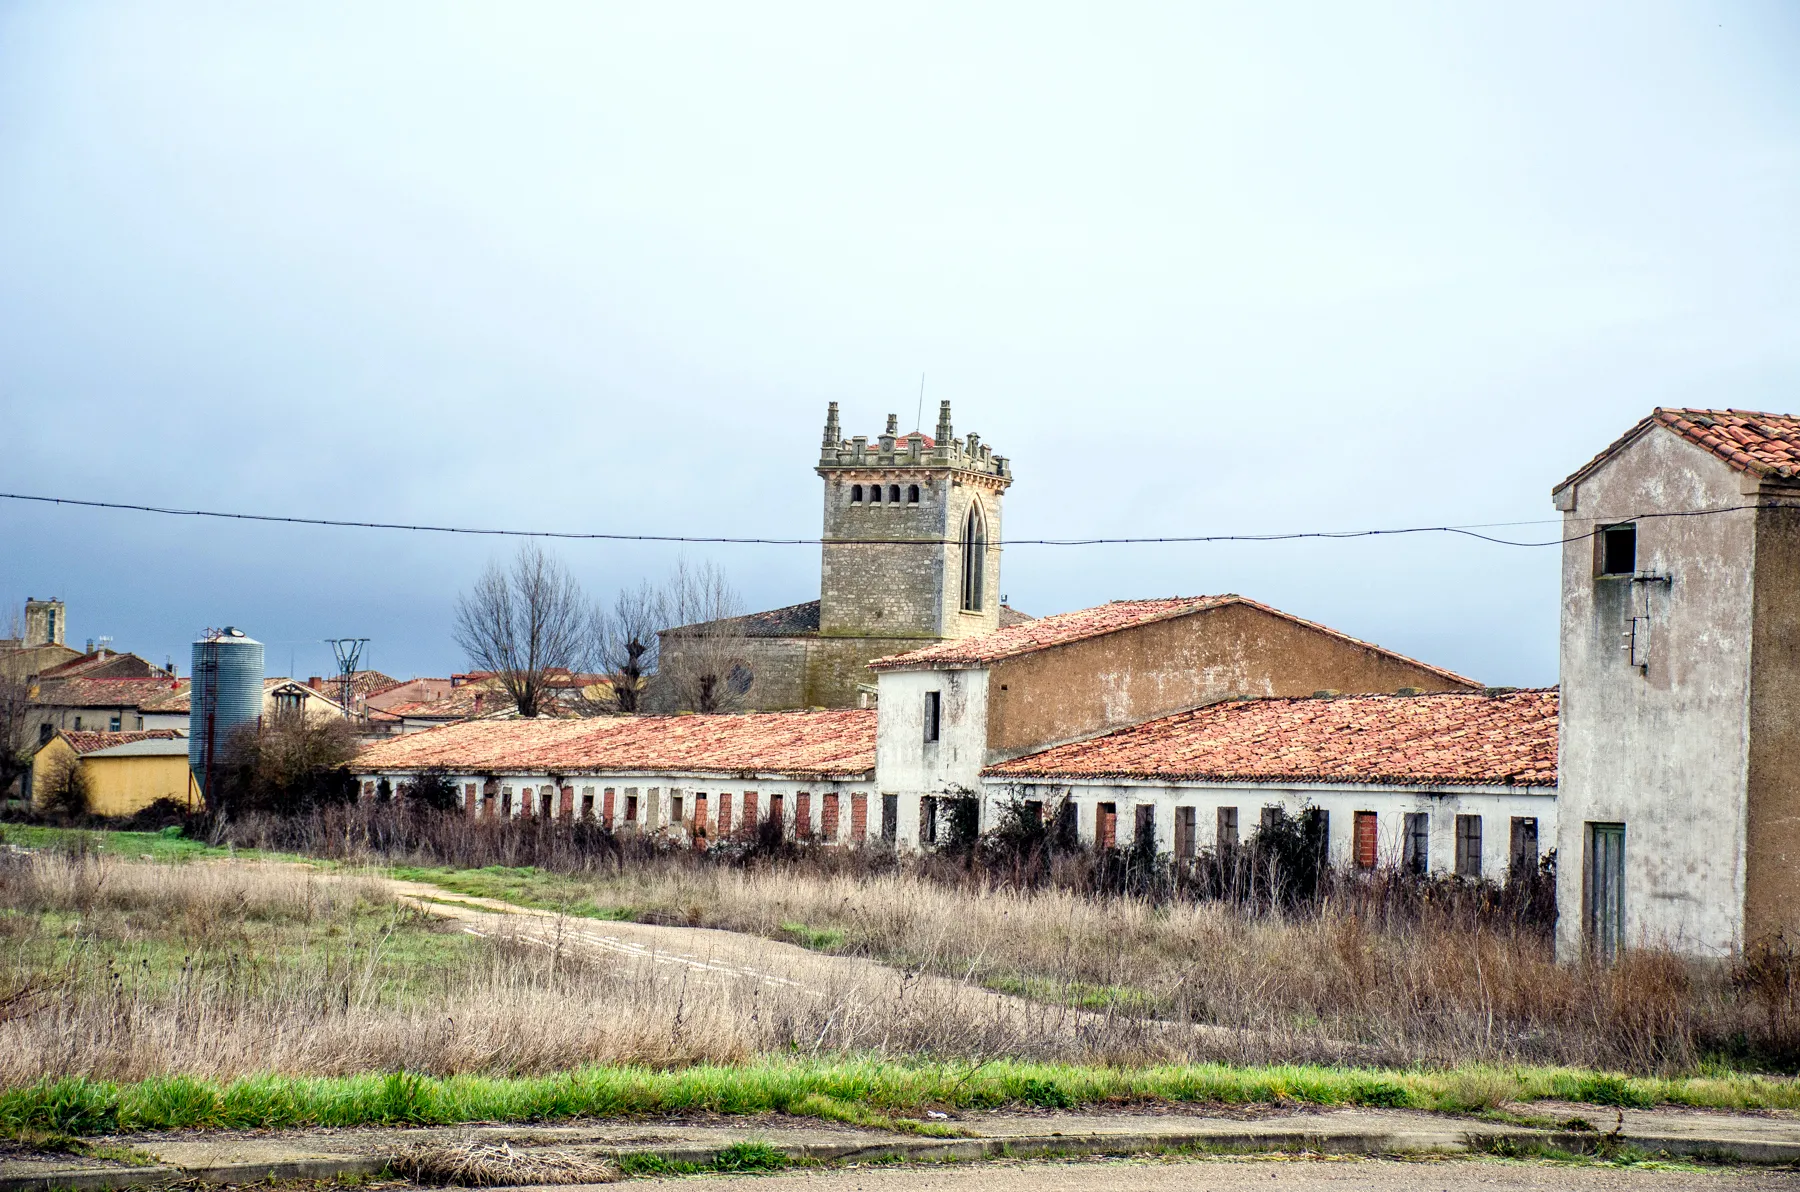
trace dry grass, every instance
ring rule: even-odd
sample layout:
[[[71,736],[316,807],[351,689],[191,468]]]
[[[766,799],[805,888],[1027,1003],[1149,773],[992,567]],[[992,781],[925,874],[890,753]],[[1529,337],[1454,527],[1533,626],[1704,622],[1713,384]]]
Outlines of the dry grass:
[[[427,1144],[408,1148],[394,1155],[391,1164],[393,1170],[416,1183],[426,1186],[507,1187],[527,1185],[559,1185],[613,1182],[621,1177],[616,1165],[577,1155],[517,1148],[506,1142],[496,1144],[469,1142],[461,1145]]]

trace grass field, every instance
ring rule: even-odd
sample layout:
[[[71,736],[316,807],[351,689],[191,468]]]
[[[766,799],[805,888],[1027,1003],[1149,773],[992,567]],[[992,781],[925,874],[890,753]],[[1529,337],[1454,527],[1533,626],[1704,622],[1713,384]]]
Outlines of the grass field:
[[[0,854],[0,1130],[81,1133],[130,1128],[522,1120],[629,1113],[778,1111],[864,1122],[912,1120],[927,1111],[1012,1104],[1058,1107],[1150,1101],[1383,1105],[1474,1112],[1547,1097],[1622,1105],[1800,1108],[1797,1085],[1695,1048],[1696,1028],[1757,1011],[1730,978],[1656,958],[1611,970],[1556,968],[1521,940],[1475,941],[1483,977],[1463,989],[1456,958],[1422,955],[1451,941],[1442,928],[1420,940],[1339,914],[1303,921],[1235,919],[1217,905],[1160,906],[1055,893],[965,892],[896,872],[859,876],[675,866],[571,877],[522,868],[396,870],[454,895],[491,897],[583,916],[715,925],[963,977],[1043,1004],[1041,1021],[972,1020],[959,1005],[922,998],[900,968],[886,987],[774,1000],[754,981],[692,981],[664,966],[471,935],[393,901],[384,884],[341,863],[313,868],[144,833],[66,835],[7,827],[7,841],[41,852]],[[1231,1045],[1155,1043],[1135,1027],[1152,1014],[1239,1026]],[[1296,1062],[1336,1031],[1364,1044],[1365,1067]],[[1607,1040],[1638,1040],[1641,1063],[1610,1061]],[[1052,1007],[1074,1004],[1096,1015],[1077,1032]]]

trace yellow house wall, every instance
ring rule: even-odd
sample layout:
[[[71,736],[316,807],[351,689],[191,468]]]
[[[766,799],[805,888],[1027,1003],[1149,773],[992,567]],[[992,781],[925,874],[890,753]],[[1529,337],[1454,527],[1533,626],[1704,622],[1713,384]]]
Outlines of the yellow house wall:
[[[90,757],[79,763],[89,783],[90,811],[96,815],[115,816],[130,815],[160,798],[187,801],[189,793],[189,771],[185,755],[169,756]],[[64,765],[74,751],[58,739],[36,756],[39,775],[48,775],[55,766]]]

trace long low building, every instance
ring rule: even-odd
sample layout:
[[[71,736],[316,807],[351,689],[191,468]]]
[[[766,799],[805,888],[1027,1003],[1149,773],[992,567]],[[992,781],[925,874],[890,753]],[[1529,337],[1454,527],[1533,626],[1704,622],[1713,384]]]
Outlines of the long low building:
[[[1066,802],[1086,843],[1127,846],[1147,838],[1176,857],[1239,843],[1253,834],[1267,808],[1322,817],[1334,865],[1363,868],[1395,865],[1416,871],[1502,879],[1514,863],[1535,864],[1556,839],[1558,695],[1553,689],[1508,692],[1233,699],[992,765],[982,771],[983,825],[991,824],[1002,804],[1016,799],[1048,807]]]
[[[866,709],[753,714],[474,721],[414,733],[370,746],[353,763],[365,798],[392,791],[429,773],[453,782],[469,815],[481,817],[555,816],[593,820],[619,831],[658,832],[718,839],[775,816],[797,835],[848,843],[883,837],[894,840],[895,801],[878,799],[874,780],[876,713]]]

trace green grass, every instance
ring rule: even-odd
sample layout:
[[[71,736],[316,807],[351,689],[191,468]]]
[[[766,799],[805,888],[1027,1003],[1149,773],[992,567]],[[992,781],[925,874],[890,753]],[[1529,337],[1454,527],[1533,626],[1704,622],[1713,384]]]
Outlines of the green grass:
[[[812,1062],[772,1060],[738,1067],[697,1066],[668,1072],[635,1067],[594,1068],[538,1078],[432,1077],[402,1072],[319,1078],[264,1076],[223,1083],[178,1075],[123,1085],[72,1077],[0,1092],[0,1130],[11,1136],[62,1134],[78,1137],[129,1130],[193,1128],[258,1129],[606,1118],[648,1115],[781,1113],[907,1128],[902,1121],[929,1109],[985,1109],[1034,1104],[1070,1108],[1160,1103],[1406,1106],[1426,1110],[1458,1110],[1460,1081],[1505,1080],[1518,1100],[1580,1100],[1586,1093],[1626,1091],[1635,1103],[1737,1109],[1800,1109],[1800,1084],[1760,1077],[1665,1079],[1613,1077],[1562,1069],[1467,1069],[1449,1072],[1382,1071],[1300,1066],[1244,1067],[1196,1065],[1122,1069],[998,1062],[978,1066],[902,1064],[878,1061]]]
[[[782,930],[790,941],[812,950],[830,952],[840,949],[845,941],[845,934],[842,930],[812,928],[802,922],[782,922]]]
[[[1062,981],[1039,977],[1008,975],[997,975],[983,982],[987,987],[999,992],[1051,1004],[1065,1004],[1075,1008],[1103,1012],[1109,1011],[1135,1015],[1153,1016],[1168,1009],[1164,1003],[1146,991],[1122,985],[1102,985],[1079,981]]]
[[[161,862],[176,862],[213,857],[228,857],[234,855],[231,849],[209,846],[206,842],[184,838],[177,829],[157,832],[69,829],[34,825],[0,824],[0,842],[31,849],[61,848],[134,859],[145,857]]]
[[[634,914],[630,907],[602,906],[593,901],[588,887],[566,876],[544,872],[535,868],[493,866],[477,869],[401,866],[386,871],[395,878],[430,884],[453,893],[502,901],[529,908],[547,910],[580,917],[612,921],[630,920]]]

